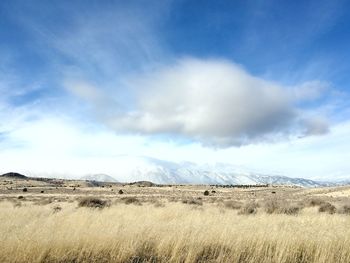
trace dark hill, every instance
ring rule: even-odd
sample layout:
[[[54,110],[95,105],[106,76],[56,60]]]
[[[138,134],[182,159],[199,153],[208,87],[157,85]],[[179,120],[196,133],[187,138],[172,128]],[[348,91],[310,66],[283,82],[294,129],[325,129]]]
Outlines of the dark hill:
[[[28,177],[26,177],[26,176],[19,173],[11,172],[3,174],[2,173],[1,177],[5,177],[19,179],[28,179]]]

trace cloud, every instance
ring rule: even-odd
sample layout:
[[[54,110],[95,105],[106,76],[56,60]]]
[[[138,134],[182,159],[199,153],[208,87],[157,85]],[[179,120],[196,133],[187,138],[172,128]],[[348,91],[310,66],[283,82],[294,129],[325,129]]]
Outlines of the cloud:
[[[298,86],[294,87],[291,91],[293,93],[290,95],[294,96],[295,101],[300,102],[307,101],[311,101],[319,99],[323,96],[325,95],[327,90],[330,90],[330,84],[328,83],[323,82],[319,81],[307,81]]]
[[[312,118],[306,120],[303,116],[303,111],[295,106],[299,100],[313,99],[322,88],[318,88],[317,83],[303,85],[299,88],[294,90],[264,79],[251,75],[238,65],[224,60],[202,60],[191,58],[179,59],[175,65],[161,67],[154,72],[135,77],[129,80],[127,89],[133,92],[132,109],[117,112],[113,116],[108,109],[101,110],[101,102],[95,104],[100,117],[110,126],[119,132],[127,132],[150,135],[168,134],[191,139],[205,145],[224,147],[235,145],[241,145],[266,141],[276,140],[290,136],[300,136],[319,135],[328,131],[327,122]],[[83,98],[92,93],[93,86],[85,86],[84,93],[79,95]],[[95,86],[96,94],[99,89]],[[104,115],[104,111],[110,113]]]
[[[320,135],[327,134],[329,131],[329,126],[328,121],[321,117],[314,117],[312,118],[307,119],[304,121],[305,129],[304,135],[306,136],[313,135]]]

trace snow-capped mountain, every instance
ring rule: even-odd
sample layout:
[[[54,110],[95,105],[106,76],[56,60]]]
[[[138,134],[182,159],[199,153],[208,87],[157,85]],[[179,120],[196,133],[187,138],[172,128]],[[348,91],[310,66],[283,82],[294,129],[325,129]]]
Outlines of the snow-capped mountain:
[[[170,162],[152,158],[144,157],[134,157],[122,156],[114,160],[115,170],[110,173],[110,176],[104,174],[88,176],[83,177],[84,180],[90,180],[106,182],[114,182],[111,180],[122,182],[149,181],[159,184],[222,184],[227,185],[231,184],[244,185],[266,184],[285,185],[293,185],[305,187],[330,186],[331,183],[315,181],[301,178],[293,178],[282,176],[260,174],[247,171],[246,170],[229,164],[199,165],[187,162],[180,163]]]
[[[95,174],[93,175],[87,175],[80,178],[82,180],[90,181],[103,182],[116,182],[118,181],[114,178],[108,175],[104,174]]]

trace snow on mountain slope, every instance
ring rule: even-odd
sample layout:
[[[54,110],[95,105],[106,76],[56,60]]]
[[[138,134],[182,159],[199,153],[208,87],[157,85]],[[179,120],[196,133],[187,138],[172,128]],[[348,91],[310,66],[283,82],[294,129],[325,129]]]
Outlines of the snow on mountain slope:
[[[139,157],[121,156],[115,159],[115,171],[112,175],[117,181],[122,182],[149,181],[160,184],[233,184],[246,185],[265,184],[294,185],[308,187],[325,186],[330,184],[301,178],[292,178],[281,176],[266,175],[249,172],[241,168],[229,164],[199,165],[187,162],[179,163],[170,162],[152,158],[144,157]],[[105,177],[99,179],[95,177],[96,181],[105,181]]]
[[[194,163],[188,162],[177,163],[146,157],[119,156],[111,160],[111,165],[105,166],[109,168],[100,170],[102,173],[97,170],[94,174],[89,174],[82,177],[82,174],[62,174],[52,173],[50,174],[42,173],[29,176],[38,177],[60,178],[69,179],[77,179],[102,182],[124,182],[149,181],[159,184],[210,184],[233,185],[250,185],[263,184],[286,185],[293,185],[305,187],[331,186],[349,184],[349,181],[335,182],[325,182],[317,181],[301,178],[293,178],[282,176],[262,174],[255,172],[248,171],[247,169],[229,164],[222,163],[198,165]]]

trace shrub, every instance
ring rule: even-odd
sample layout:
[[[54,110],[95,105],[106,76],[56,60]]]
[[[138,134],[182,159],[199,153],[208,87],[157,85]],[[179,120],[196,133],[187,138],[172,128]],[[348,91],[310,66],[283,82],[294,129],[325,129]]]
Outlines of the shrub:
[[[27,192],[29,190],[27,188],[23,188],[23,192]]]
[[[205,190],[204,193],[205,196],[208,196],[209,195],[209,191],[207,190]]]
[[[284,202],[278,201],[275,199],[270,199],[265,202],[265,212],[268,214],[280,214],[295,215],[299,213],[302,207],[295,204],[292,204]]]
[[[44,193],[43,189],[41,192],[42,193]]]
[[[187,200],[182,200],[182,203],[186,204],[195,205],[201,205],[199,206],[203,205],[203,203],[201,199],[196,199],[198,200],[194,199],[185,199]]]
[[[344,205],[340,208],[338,212],[341,214],[345,214],[350,215],[350,204],[346,204]]]
[[[327,202],[327,203],[322,204],[319,208],[319,212],[324,213],[334,214],[336,211],[336,207],[333,205]]]
[[[128,204],[142,205],[140,201],[135,197],[126,197],[121,199],[123,200],[125,204],[130,205]]]
[[[326,202],[318,198],[313,198],[309,200],[308,205],[311,206],[320,206],[325,204]]]
[[[24,199],[24,197],[22,196],[18,196],[18,199]]]
[[[119,189],[118,194],[123,194],[124,193],[123,190],[120,190]]]
[[[249,215],[256,214],[257,212],[258,204],[254,202],[250,202],[250,203],[245,204],[240,210],[238,214],[243,215]]]
[[[240,202],[229,200],[230,201],[225,201],[224,204],[225,207],[231,209],[239,209],[243,206],[242,205]]]
[[[108,201],[102,200],[98,198],[89,197],[87,198],[81,199],[78,204],[80,208],[81,207],[97,208],[101,208],[108,207],[110,205]]]
[[[61,207],[57,205],[58,206],[54,206],[53,209],[53,213],[56,213],[62,210],[62,207]]]

